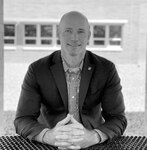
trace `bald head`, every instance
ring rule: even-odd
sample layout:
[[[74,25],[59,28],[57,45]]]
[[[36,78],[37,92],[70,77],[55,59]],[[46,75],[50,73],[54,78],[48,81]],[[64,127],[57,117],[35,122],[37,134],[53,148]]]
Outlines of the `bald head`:
[[[60,21],[59,25],[61,25],[64,21],[68,19],[72,19],[75,20],[79,18],[80,19],[84,20],[85,22],[85,24],[86,22],[89,27],[89,23],[87,18],[85,17],[87,16],[85,16],[81,13],[77,11],[72,11],[70,12],[69,12],[63,15]]]
[[[85,17],[87,16],[85,16],[81,13],[77,11],[73,11],[69,12],[63,15],[61,19],[59,24],[59,28],[63,25],[61,24],[71,23],[69,22],[74,23],[74,22],[77,23],[75,22],[81,23],[81,22],[85,24],[85,26],[89,27],[87,28],[91,27],[89,25],[88,19]]]

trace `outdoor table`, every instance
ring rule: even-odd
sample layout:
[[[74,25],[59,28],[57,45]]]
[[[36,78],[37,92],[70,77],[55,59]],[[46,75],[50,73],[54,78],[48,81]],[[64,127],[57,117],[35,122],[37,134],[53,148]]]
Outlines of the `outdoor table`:
[[[147,150],[147,137],[137,136],[119,136],[121,137],[114,138],[105,142],[101,144],[97,144],[87,148],[83,149],[84,150]],[[14,136],[1,136],[0,139],[0,150],[56,150],[59,148],[51,146],[37,142],[28,140],[29,139],[25,139],[21,136],[17,136],[18,135]]]

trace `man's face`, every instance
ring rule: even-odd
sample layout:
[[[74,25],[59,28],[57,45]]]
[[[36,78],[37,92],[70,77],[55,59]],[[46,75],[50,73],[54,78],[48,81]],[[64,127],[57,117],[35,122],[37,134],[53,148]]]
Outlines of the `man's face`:
[[[85,54],[86,48],[86,46],[89,40],[90,34],[89,25],[86,19],[82,16],[77,14],[75,15],[71,14],[73,15],[68,14],[70,15],[65,16],[59,26],[59,37],[61,44],[61,50],[63,55],[69,56],[79,56]]]

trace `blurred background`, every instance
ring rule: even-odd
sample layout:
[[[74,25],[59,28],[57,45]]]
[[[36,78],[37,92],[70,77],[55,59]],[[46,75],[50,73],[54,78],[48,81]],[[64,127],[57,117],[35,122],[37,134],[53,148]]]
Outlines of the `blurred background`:
[[[91,37],[87,47],[87,49],[114,62],[118,71],[123,89],[122,89],[124,97],[126,109],[126,113],[128,120],[128,126],[125,133],[127,135],[145,135],[144,131],[145,121],[145,83],[146,61],[147,37],[147,0],[77,0],[72,1],[68,0],[15,0],[3,0],[4,30],[4,131],[3,135],[11,135],[15,134],[13,122],[23,79],[29,64],[38,59],[60,49],[60,41],[58,40],[57,31],[58,24],[60,19],[63,14],[72,10],[77,10],[84,14],[89,20],[91,32]]]

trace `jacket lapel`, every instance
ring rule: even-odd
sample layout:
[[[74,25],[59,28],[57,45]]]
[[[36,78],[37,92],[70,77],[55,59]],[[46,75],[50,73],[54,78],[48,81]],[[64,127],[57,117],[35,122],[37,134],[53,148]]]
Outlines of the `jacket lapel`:
[[[60,55],[57,56],[59,57],[55,60],[55,64],[54,64],[50,67],[51,69],[51,71],[55,80],[57,86],[59,90],[59,92],[63,101],[64,105],[67,111],[68,107],[68,98],[67,89],[67,85],[64,71],[61,59],[60,60]]]
[[[94,68],[94,64],[91,64],[87,55],[85,58],[85,60],[83,68],[81,75],[80,91],[79,98],[79,106],[81,111],[82,109],[82,107],[86,96],[87,92],[90,82]]]

